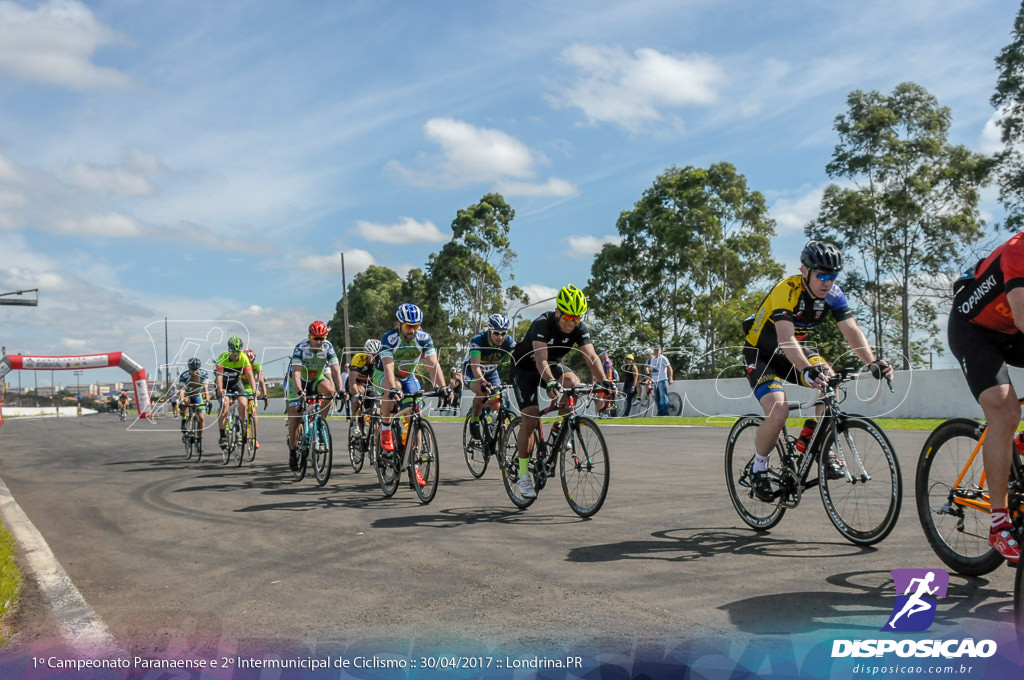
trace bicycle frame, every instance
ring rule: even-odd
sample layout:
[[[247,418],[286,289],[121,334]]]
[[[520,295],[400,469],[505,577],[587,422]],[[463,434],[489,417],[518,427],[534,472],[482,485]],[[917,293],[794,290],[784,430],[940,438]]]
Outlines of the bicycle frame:
[[[496,429],[492,438],[490,428],[481,427],[481,438],[484,444],[486,456],[497,455],[497,448],[503,436],[503,429],[507,420],[506,415],[514,412],[505,406],[504,392],[513,386],[503,383],[496,391],[492,393],[484,405],[481,416],[489,409],[494,421],[500,429]]]

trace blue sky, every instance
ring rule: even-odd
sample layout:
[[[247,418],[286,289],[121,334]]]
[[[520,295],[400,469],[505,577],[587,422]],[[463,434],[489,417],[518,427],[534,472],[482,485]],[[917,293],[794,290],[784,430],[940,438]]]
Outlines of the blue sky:
[[[765,196],[778,227],[774,256],[794,269],[804,225],[816,212],[835,138],[832,123],[852,89],[890,91],[903,80],[927,87],[953,114],[952,141],[982,152],[996,148],[990,99],[996,76],[993,58],[1008,41],[1018,6],[1004,0],[846,2],[693,0],[606,2],[309,2],[0,0],[0,292],[39,287],[39,307],[0,307],[0,341],[10,353],[66,354],[124,350],[152,370],[163,357],[163,318],[169,318],[171,356],[187,337],[206,337],[203,319],[238,322],[261,355],[274,359],[300,340],[313,317],[329,320],[342,291],[338,252],[345,252],[348,279],[374,263],[405,273],[442,247],[456,211],[498,190],[517,211],[512,230],[516,282],[539,300],[569,282],[585,285],[594,252],[616,236],[615,221],[667,167],[731,162]],[[991,221],[1000,212],[991,190],[982,207]]]

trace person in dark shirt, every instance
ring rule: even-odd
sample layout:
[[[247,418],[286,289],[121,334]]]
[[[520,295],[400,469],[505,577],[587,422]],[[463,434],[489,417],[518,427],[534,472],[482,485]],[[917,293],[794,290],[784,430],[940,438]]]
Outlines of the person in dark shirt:
[[[516,345],[512,358],[511,379],[522,416],[517,442],[519,461],[519,492],[525,498],[537,497],[528,468],[528,460],[533,447],[533,437],[539,421],[538,388],[542,383],[550,398],[554,398],[560,388],[570,388],[581,382],[576,374],[558,362],[575,347],[583,354],[594,380],[613,393],[616,387],[612,381],[606,380],[601,361],[594,349],[590,334],[582,319],[587,310],[585,293],[570,283],[561,289],[556,299],[556,309],[545,313],[534,320],[523,339]]]

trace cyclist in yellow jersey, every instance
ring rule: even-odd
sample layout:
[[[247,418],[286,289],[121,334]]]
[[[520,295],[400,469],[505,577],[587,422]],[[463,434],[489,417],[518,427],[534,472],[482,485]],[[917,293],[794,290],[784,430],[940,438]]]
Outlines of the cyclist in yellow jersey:
[[[841,253],[835,245],[820,241],[809,241],[801,253],[801,273],[787,278],[778,283],[763,301],[754,315],[744,321],[745,338],[744,359],[748,381],[765,414],[765,419],[758,427],[755,439],[755,455],[752,470],[752,483],[755,496],[766,503],[775,500],[768,471],[769,458],[784,428],[789,411],[785,404],[784,381],[822,390],[827,384],[827,379],[833,372],[830,365],[813,349],[802,344],[811,329],[831,313],[850,348],[870,369],[874,377],[891,379],[894,371],[888,363],[875,357],[847,302],[845,295],[835,282],[843,262]],[[842,476],[842,470],[834,469],[828,474]]]
[[[364,345],[364,352],[355,355],[350,362],[349,369],[348,388],[352,410],[352,417],[356,419],[359,424],[360,435],[365,435],[361,416],[363,412],[362,401],[364,397],[381,350],[381,341],[375,338],[369,338]]]

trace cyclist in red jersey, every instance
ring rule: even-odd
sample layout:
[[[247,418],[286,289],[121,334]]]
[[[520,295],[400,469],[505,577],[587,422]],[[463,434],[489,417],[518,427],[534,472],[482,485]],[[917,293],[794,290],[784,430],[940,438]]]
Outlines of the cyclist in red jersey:
[[[1019,424],[1021,414],[1018,396],[1009,378],[1008,365],[1024,366],[1024,232],[1015,235],[962,276],[954,286],[954,300],[948,324],[948,342],[966,377],[970,390],[982,409],[989,428],[982,450],[991,503],[991,526],[988,544],[1011,562],[1018,562],[1021,548],[1013,531],[1008,511],[1008,484],[1012,460],[1013,436]]]

